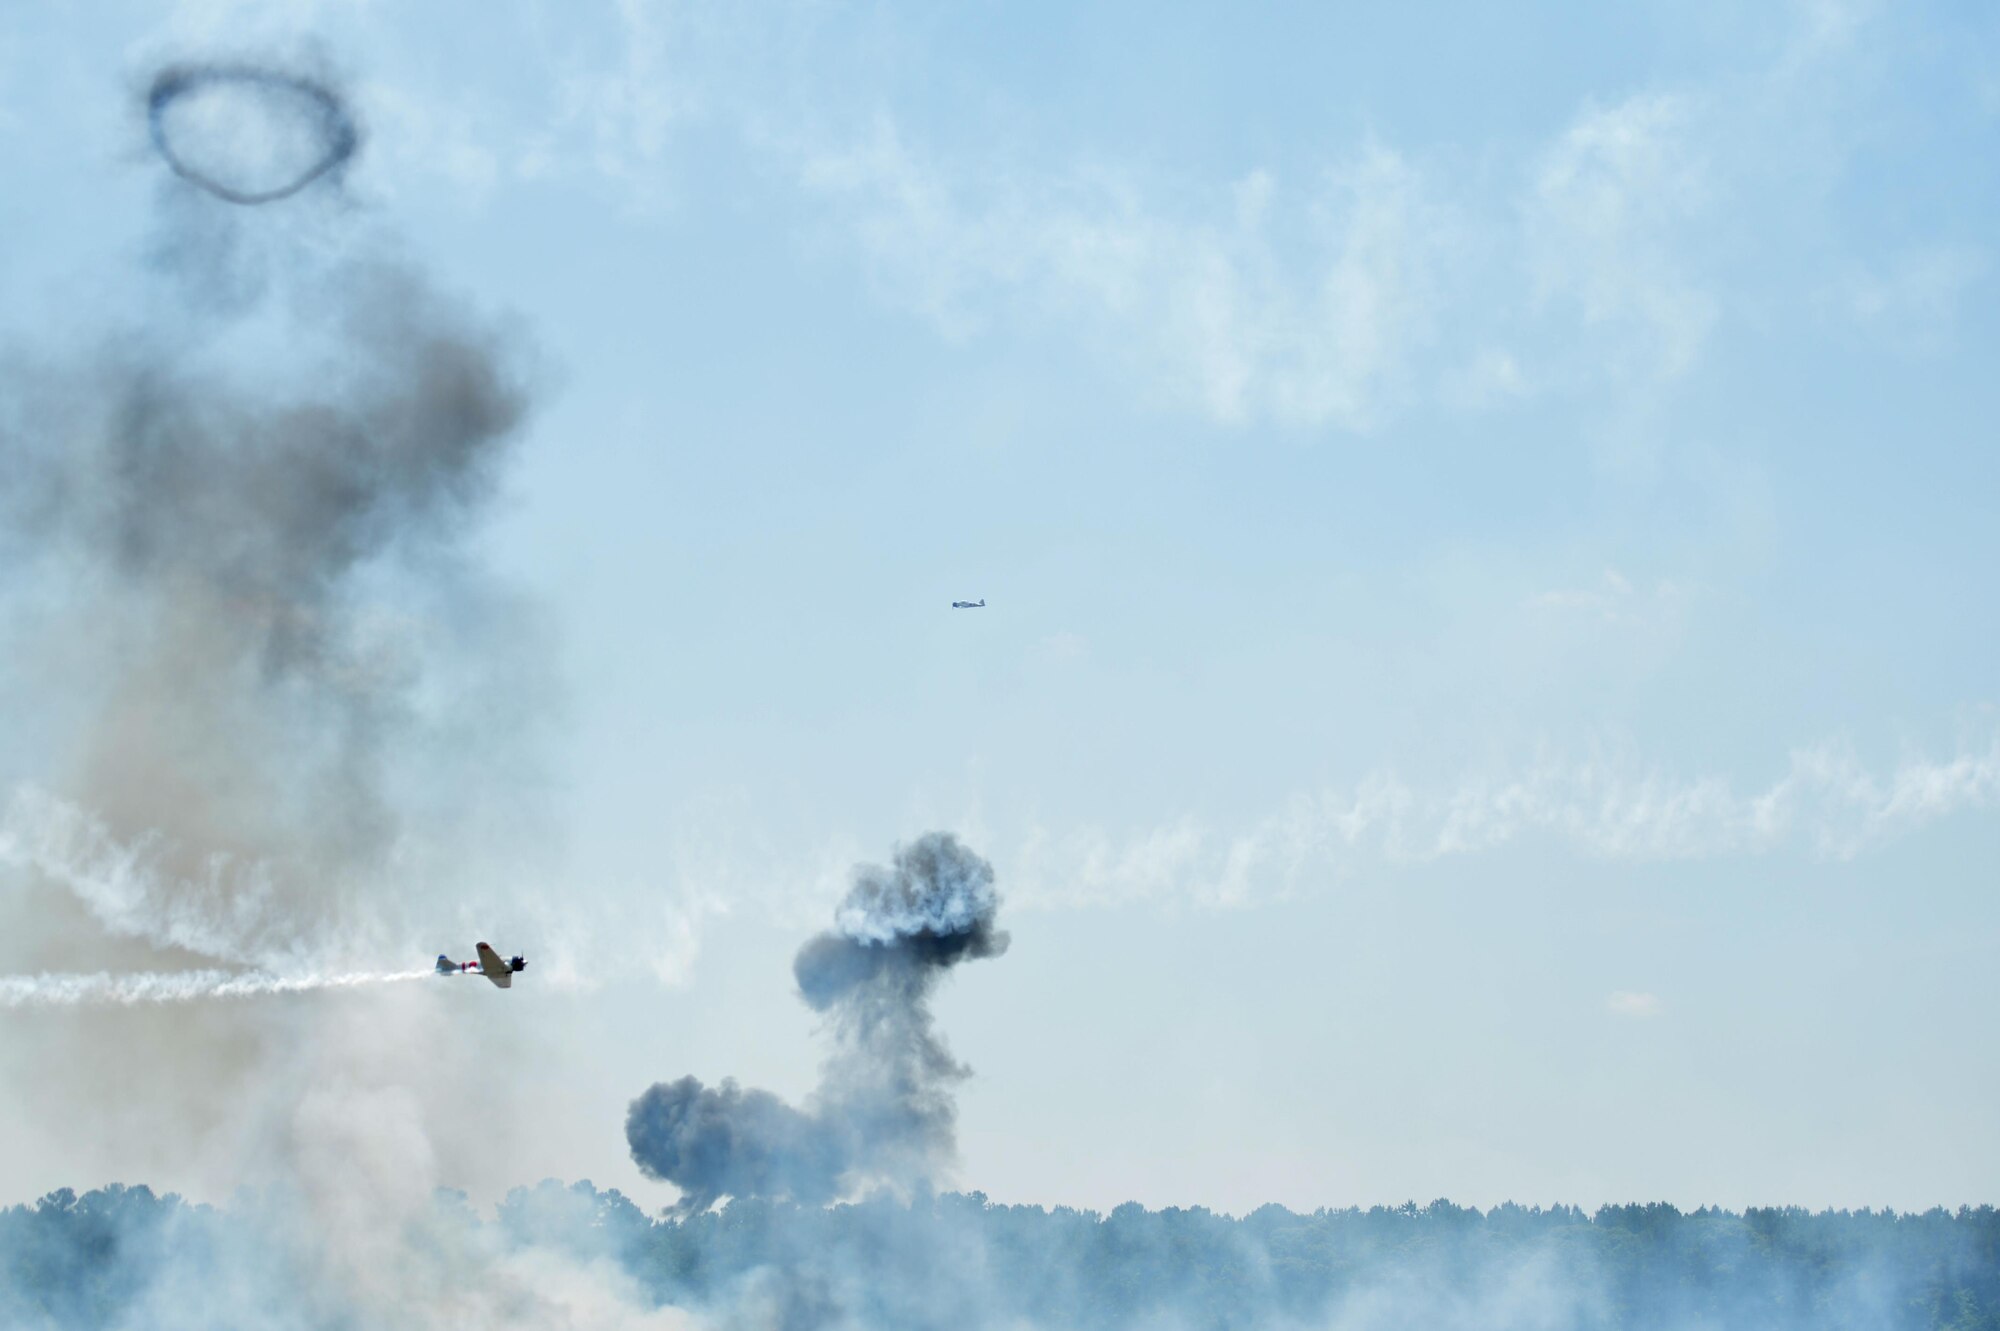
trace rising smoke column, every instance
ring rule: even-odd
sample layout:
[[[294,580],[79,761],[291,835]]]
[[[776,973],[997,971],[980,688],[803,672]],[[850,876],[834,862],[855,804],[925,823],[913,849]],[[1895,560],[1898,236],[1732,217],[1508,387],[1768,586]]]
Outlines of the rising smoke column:
[[[137,1178],[214,1196],[247,1184],[260,1195],[255,1242],[226,1255],[243,1279],[212,1280],[199,1252],[167,1269],[125,1326],[660,1326],[609,1284],[544,1259],[518,1265],[475,1243],[433,1201],[443,1182],[495,1177],[517,1122],[511,1078],[496,1075],[428,969],[394,969],[433,956],[460,900],[489,920],[501,890],[485,872],[515,865],[539,828],[532,743],[546,684],[516,600],[483,573],[473,538],[529,409],[526,375],[514,330],[437,287],[343,187],[360,136],[336,82],[242,61],[175,66],[142,86],[134,120],[160,152],[145,274],[129,273],[120,294],[138,312],[0,348],[0,1009],[10,1164],[45,1156],[89,1176]]]
[[[456,548],[485,505],[528,403],[506,336],[434,290],[419,271],[347,236],[324,248],[297,244],[294,234],[318,217],[309,189],[329,202],[359,141],[351,116],[330,86],[278,69],[235,64],[173,66],[154,79],[146,101],[152,140],[182,181],[167,196],[158,248],[173,284],[164,314],[55,359],[18,354],[0,392],[0,515],[17,553],[4,574],[27,603],[64,605],[23,634],[22,705],[59,718],[32,791],[7,801],[7,824],[67,805],[112,844],[142,851],[150,869],[113,919],[84,875],[41,860],[26,867],[69,887],[108,928],[239,965],[286,959],[306,939],[347,923],[365,881],[404,848],[413,817],[450,787],[422,766],[435,757],[425,700],[442,696],[439,607],[477,588]],[[220,321],[200,317],[203,288],[228,282],[231,251],[181,243],[202,230],[246,235],[291,265],[262,299]]]
[[[461,1133],[428,1140],[430,1082],[404,1083],[391,1050],[324,1066],[309,1061],[343,1020],[415,1038],[432,992],[397,969],[429,958],[468,884],[521,851],[491,829],[534,825],[532,731],[541,685],[511,597],[483,571],[472,541],[528,414],[528,377],[514,328],[440,288],[344,190],[359,136],[336,84],[251,64],[177,66],[143,88],[135,119],[175,166],[156,165],[143,268],[126,275],[121,307],[0,348],[0,963],[7,1014],[0,1058],[27,1151],[62,1150],[124,1172],[222,1192],[249,1177],[300,1177],[302,1159],[362,1153],[295,1117],[301,1096],[346,1088],[361,1106],[397,1102],[412,1146],[383,1176],[409,1174],[419,1195],[477,1148]],[[327,1214],[348,1214],[346,1174],[327,1169]],[[464,1053],[437,1046],[425,1076],[446,1082]],[[343,988],[337,1003],[284,996],[316,986]],[[168,1001],[238,995],[230,1004]]]
[[[929,999],[942,976],[962,961],[999,956],[1010,941],[994,924],[999,902],[991,865],[946,833],[931,833],[896,851],[891,867],[861,866],[835,915],[834,927],[805,943],[794,962],[795,977],[804,1002],[825,1017],[834,1046],[810,1105],[801,1110],[762,1090],[744,1090],[731,1079],[712,1089],[691,1076],[653,1086],[632,1103],[627,1118],[627,1141],[642,1172],[680,1188],[683,1212],[703,1211],[722,1196],[782,1197],[816,1205],[873,1181],[905,1186],[927,1183],[955,1150],[953,1086],[970,1072],[952,1057],[935,1028]]]

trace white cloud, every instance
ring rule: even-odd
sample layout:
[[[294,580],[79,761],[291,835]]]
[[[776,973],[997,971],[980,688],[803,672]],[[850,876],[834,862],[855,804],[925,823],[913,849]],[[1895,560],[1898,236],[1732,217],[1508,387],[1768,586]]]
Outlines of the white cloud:
[[[1524,210],[1527,254],[1539,300],[1574,302],[1587,325],[1633,333],[1643,373],[1669,380],[1693,368],[1717,314],[1718,301],[1686,271],[1683,240],[1684,225],[1703,210],[1712,186],[1696,146],[1694,102],[1687,97],[1655,94],[1634,97],[1609,108],[1588,108],[1540,160]]]
[[[301,35],[321,31],[329,22],[366,13],[374,6],[371,0],[240,0],[174,0],[165,25],[179,40],[211,46],[246,41],[297,40]]]
[[[1616,568],[1606,568],[1594,585],[1546,590],[1525,599],[1524,608],[1536,614],[1577,616],[1609,624],[1657,623],[1668,622],[1685,607],[1691,590],[1685,582],[1661,578],[1648,587],[1638,586]]]
[[[618,38],[614,65],[573,69],[557,80],[556,108],[551,127],[528,147],[520,168],[528,176],[545,174],[572,151],[580,151],[598,173],[629,188],[638,204],[653,202],[659,190],[658,171],[675,127],[699,114],[701,101],[694,72],[698,56],[680,29],[676,7],[654,0],[617,0]]]
[[[1531,597],[1526,604],[1530,609],[1580,612],[1601,618],[1614,618],[1621,607],[1629,603],[1634,591],[1631,582],[1615,569],[1606,569],[1596,587],[1551,590]]]
[[[15,68],[18,58],[18,41],[0,33],[0,135],[10,134],[21,126],[21,118],[11,105],[11,91],[18,78]]]
[[[1640,1019],[1656,1018],[1664,1012],[1664,1004],[1656,994],[1636,991],[1618,991],[1610,994],[1606,1001],[1606,1009],[1616,1016]]]
[[[449,181],[463,201],[483,203],[501,181],[502,153],[490,142],[490,131],[476,110],[437,99],[414,96],[405,88],[377,81],[362,87],[357,98],[371,131],[367,156],[362,159],[371,181],[393,192],[398,182],[420,179]]]
[[[1049,635],[1039,640],[1030,650],[1031,658],[1044,664],[1067,664],[1086,660],[1090,654],[1090,644],[1085,636],[1071,631],[1063,630]]]
[[[1799,20],[1787,57],[1792,65],[1833,54],[1848,48],[1868,21],[1881,7],[1876,0],[1796,0],[1792,7]]]
[[[1795,751],[1781,778],[1748,792],[1720,774],[1680,778],[1604,761],[1541,761],[1509,774],[1470,775],[1443,789],[1420,790],[1391,773],[1377,773],[1352,786],[1302,791],[1247,829],[1229,834],[1184,817],[1121,839],[1092,829],[1058,835],[1037,829],[1007,865],[1012,897],[1026,904],[1052,907],[1147,900],[1202,905],[1233,905],[1293,895],[1372,866],[1413,865],[1486,854],[1533,841],[1551,842],[1585,858],[1626,862],[1672,862],[1787,853],[1844,861],[1958,813],[2000,810],[2000,733],[1943,758],[1913,756],[1885,771],[1870,770],[1846,743],[1828,742]]]
[[[1778,132],[1756,135],[1790,81],[1852,45],[1860,8],[1840,0],[1801,4],[1780,58],[1759,72],[1587,106],[1541,146],[1503,151],[1478,172],[1368,139],[1334,145],[1310,171],[1250,162],[1235,180],[1109,165],[1065,146],[923,137],[875,66],[890,49],[900,65],[925,59],[922,37],[887,15],[864,20],[812,6],[755,12],[641,0],[617,0],[606,25],[520,19],[542,62],[526,94],[490,100],[404,81],[367,89],[375,155],[398,177],[447,179],[474,199],[510,181],[600,178],[642,212],[666,197],[676,142],[696,125],[747,152],[763,174],[817,205],[819,225],[860,256],[885,294],[955,340],[1006,323],[1081,342],[1149,399],[1222,422],[1367,431],[1428,400],[1482,412],[1602,376],[1642,389],[1687,375],[1701,362],[1729,288],[1701,251],[1718,204],[1758,201]],[[1856,283],[1855,306],[1924,309],[1950,287],[1951,266],[1913,262]],[[233,0],[187,4],[178,29],[201,32],[290,12]],[[327,5],[366,35],[365,6]]]
[[[1544,149],[1526,160],[1517,218],[1473,184],[1426,171],[1392,147],[1372,142],[1303,183],[1259,168],[1226,185],[1187,188],[1088,165],[1002,172],[924,151],[886,114],[856,137],[770,140],[805,190],[822,198],[890,296],[960,339],[999,319],[1055,316],[1128,365],[1154,394],[1229,424],[1262,422],[1368,430],[1408,402],[1427,377],[1446,402],[1480,411],[1523,399],[1547,386],[1528,349],[1473,340],[1447,369],[1425,364],[1427,352],[1464,326],[1516,334],[1535,313],[1580,321],[1590,337],[1561,336],[1628,378],[1667,382],[1696,367],[1721,307],[1694,258],[1695,231],[1717,191],[1703,137],[1719,119],[1692,95],[1655,93],[1585,110]],[[1498,280],[1473,283],[1455,265],[1469,247],[1482,249]],[[1448,305],[1474,289],[1488,306],[1472,321],[1446,319]],[[1506,272],[1525,273],[1528,286],[1508,291]]]
[[[1081,829],[1057,836],[1039,828],[1030,833],[1011,863],[1010,900],[1044,904],[1098,904],[1134,900],[1175,900],[1192,895],[1195,899],[1221,901],[1227,896],[1189,878],[1186,868],[1203,856],[1210,837],[1197,823],[1187,820],[1158,827],[1118,842],[1098,830]],[[1057,883],[1053,896],[1046,890]]]
[[[1512,351],[1496,347],[1482,347],[1461,369],[1446,373],[1442,386],[1445,396],[1456,405],[1469,410],[1485,410],[1528,399],[1534,395],[1535,387]]]
[[[1852,277],[1846,285],[1845,300],[1854,317],[1911,349],[1925,351],[1948,340],[1968,295],[1988,274],[1990,264],[1985,252],[1975,246],[1940,243],[1908,249],[1893,257],[1882,271]]]
[[[965,172],[912,149],[893,120],[883,118],[856,143],[800,151],[797,178],[834,207],[889,291],[953,336],[965,336],[997,314],[1055,312],[1080,324],[1106,354],[1131,364],[1154,393],[1230,423],[1264,420],[1365,429],[1404,388],[1410,352],[1425,340],[1432,320],[1431,270],[1444,231],[1415,168],[1389,149],[1373,146],[1305,188],[1289,188],[1265,170],[1250,173],[1212,199],[1206,215],[1169,216],[1151,203],[1138,183],[1114,174],[1079,170],[1035,181]]]
[[[1135,171],[1058,146],[921,138],[876,66],[891,49],[899,65],[926,59],[922,36],[887,14],[870,18],[809,6],[757,12],[650,0],[617,0],[600,26],[517,16],[541,63],[526,92],[499,98],[403,80],[366,89],[372,148],[385,178],[444,179],[475,201],[508,181],[601,178],[642,211],[666,196],[677,138],[697,123],[747,152],[764,172],[821,206],[824,226],[859,253],[886,294],[955,339],[1010,322],[1083,342],[1097,358],[1123,367],[1138,393],[1219,422],[1368,430],[1431,398],[1461,410],[1488,411],[1600,374],[1642,388],[1685,376],[1700,364],[1730,289],[1702,251],[1706,221],[1769,197],[1770,157],[1784,151],[1773,111],[1797,81],[1852,47],[1868,6],[1847,0],[1806,0],[1794,7],[1783,51],[1751,73],[1589,105],[1541,146],[1503,151],[1478,172],[1367,139],[1335,145],[1310,172],[1250,162],[1235,180]],[[1866,317],[1890,320],[1951,305],[1970,280],[1963,255],[1939,251],[1857,278],[1846,300]],[[247,27],[293,40],[307,13],[379,44],[379,9],[338,0],[297,9],[238,0],[185,0],[169,28],[185,37]]]

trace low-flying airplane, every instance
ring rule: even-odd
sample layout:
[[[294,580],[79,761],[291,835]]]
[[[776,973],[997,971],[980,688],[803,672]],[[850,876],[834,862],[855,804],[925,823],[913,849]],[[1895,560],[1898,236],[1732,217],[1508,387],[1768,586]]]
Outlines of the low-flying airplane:
[[[956,600],[951,603],[952,608],[982,608],[987,604],[982,597],[979,601],[970,601]]]
[[[435,969],[439,975],[456,975],[471,971],[482,974],[500,988],[510,988],[514,974],[524,971],[527,964],[525,957],[517,955],[505,961],[484,941],[477,944],[477,961],[455,962],[443,953],[438,956]]]

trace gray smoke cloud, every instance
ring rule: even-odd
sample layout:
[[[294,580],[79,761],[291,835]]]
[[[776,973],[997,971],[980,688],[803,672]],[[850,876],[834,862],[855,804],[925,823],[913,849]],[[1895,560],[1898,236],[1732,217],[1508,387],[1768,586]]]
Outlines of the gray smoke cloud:
[[[404,827],[399,748],[418,731],[437,625],[423,606],[444,584],[469,585],[453,549],[493,492],[496,472],[525,416],[528,395],[501,331],[467,314],[406,264],[345,245],[330,256],[299,250],[287,280],[257,307],[221,324],[171,316],[119,331],[67,361],[16,364],[0,414],[0,462],[9,477],[0,512],[19,551],[12,579],[66,605],[23,635],[31,657],[52,667],[25,682],[66,721],[42,779],[106,825],[109,835],[153,846],[158,891],[170,894],[192,883],[230,899],[230,884],[252,885],[265,904],[236,931],[263,932],[281,915],[301,927],[324,915],[331,880],[383,861]],[[280,70],[241,65],[173,67],[154,80],[148,111],[160,153],[184,180],[236,206],[292,196],[317,180],[329,192],[358,140],[342,101],[325,85]],[[268,188],[225,179],[214,137],[288,138],[303,122],[305,142]],[[233,223],[186,211],[184,199],[163,213],[166,231]],[[214,92],[230,98],[220,121],[177,110]],[[173,273],[185,286],[214,276],[192,261]],[[279,873],[216,873],[218,865],[279,866]]]
[[[1010,940],[994,925],[999,903],[991,865],[946,833],[933,832],[896,851],[891,867],[862,866],[835,914],[834,928],[807,941],[793,968],[803,1001],[826,1018],[833,1048],[810,1106],[796,1109],[765,1090],[744,1090],[730,1079],[711,1089],[692,1076],[654,1085],[631,1104],[627,1119],[627,1142],[641,1171],[681,1189],[680,1211],[698,1214],[724,1196],[784,1198],[816,1205],[875,1182],[906,1188],[928,1184],[955,1146],[954,1085],[969,1074],[936,1033],[929,1000],[943,974],[963,961],[999,956]]]
[[[283,915],[294,927],[314,924],[328,872],[378,865],[400,833],[393,749],[411,730],[426,663],[407,631],[423,629],[396,602],[408,564],[447,549],[492,490],[493,471],[522,418],[526,398],[490,333],[467,324],[406,270],[360,263],[340,273],[332,352],[307,382],[242,384],[186,363],[170,342],[143,334],[89,366],[57,367],[27,394],[55,429],[0,425],[16,535],[33,548],[32,574],[82,594],[87,612],[56,617],[37,645],[66,657],[59,688],[75,721],[55,783],[122,836],[161,843],[159,885],[250,881],[208,871],[217,860],[289,866],[293,872],[256,878],[269,895],[256,929]]]
[[[126,284],[131,312],[0,351],[0,999],[12,1007],[0,1065],[35,1141],[86,1154],[116,1139],[126,1168],[185,1171],[194,1159],[219,1191],[255,1169],[291,1170],[301,1151],[271,1125],[294,1111],[295,1089],[273,1074],[333,1018],[296,995],[335,988],[350,1007],[365,989],[414,1012],[431,996],[403,970],[436,954],[471,881],[493,901],[492,871],[538,834],[534,726],[546,688],[513,598],[482,571],[471,541],[530,410],[529,376],[514,329],[437,286],[344,192],[359,134],[335,86],[272,65],[180,65],[153,78],[143,111],[163,159],[145,269]],[[248,1123],[286,1161],[217,1144],[242,1139]],[[116,1084],[163,1088],[133,1108]],[[112,1130],[119,1112],[144,1122]]]

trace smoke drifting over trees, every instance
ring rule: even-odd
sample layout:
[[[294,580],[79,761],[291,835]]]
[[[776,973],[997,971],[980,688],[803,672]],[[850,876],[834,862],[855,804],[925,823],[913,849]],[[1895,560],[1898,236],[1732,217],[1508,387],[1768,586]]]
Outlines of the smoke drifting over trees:
[[[723,1196],[783,1198],[818,1204],[872,1182],[907,1188],[926,1184],[954,1152],[954,1084],[968,1074],[936,1033],[928,1000],[942,976],[962,961],[999,956],[1009,937],[994,925],[999,903],[992,867],[949,834],[933,832],[896,851],[891,867],[862,866],[835,914],[835,927],[805,943],[793,970],[803,1001],[826,1018],[833,1049],[810,1107],[800,1110],[761,1090],[744,1090],[730,1079],[711,1089],[692,1077],[655,1085],[633,1102],[627,1118],[627,1139],[641,1171],[681,1188],[684,1213],[703,1211]]]
[[[469,544],[531,405],[514,337],[365,235],[326,223],[361,137],[336,84],[259,64],[191,64],[160,72],[144,96],[147,130],[165,161],[153,252],[165,296],[87,343],[0,350],[0,632],[14,793],[0,792],[0,955],[94,968],[90,973],[0,975],[11,1117],[59,1141],[116,1141],[120,1160],[226,1158],[229,1182],[255,1181],[222,1210],[119,1186],[0,1210],[0,1329],[420,1327],[910,1329],[1561,1328],[2000,1328],[2000,1220],[1991,1209],[1915,1215],[1499,1207],[1485,1214],[1449,1205],[1222,1217],[1201,1209],[1046,1210],[933,1192],[956,1150],[955,1088],[968,1074],[937,1032],[930,1000],[949,971],[1007,950],[992,867],[947,833],[930,833],[856,875],[829,928],[799,949],[793,979],[830,1043],[819,1086],[800,1106],[730,1081],[662,1081],[631,1102],[625,1140],[640,1170],[681,1190],[666,1219],[586,1184],[516,1189],[489,1219],[435,1184],[482,1134],[435,1132],[436,1098],[476,1098],[504,1137],[510,1079],[462,1064],[466,1032],[403,972],[305,970],[333,948],[406,950],[448,864],[462,872],[489,759],[533,712],[495,682],[518,643],[480,629],[484,587]],[[303,990],[367,984],[347,1008],[309,1005]],[[243,1002],[166,1010],[144,1004],[222,995]]]
[[[745,1200],[703,1215],[653,1222],[618,1192],[551,1182],[511,1192],[490,1221],[479,1220],[455,1194],[442,1194],[413,1234],[438,1247],[480,1254],[498,1270],[560,1260],[621,1299],[566,1309],[543,1304],[498,1310],[504,1325],[907,1329],[911,1331],[1321,1328],[1352,1331],[1983,1331],[2000,1324],[2000,1214],[1989,1207],[1910,1214],[1763,1209],[1683,1213],[1670,1206],[1463,1209],[1448,1203],[1299,1214],[1269,1205],[1240,1220],[1195,1209],[1087,1211],[994,1205],[978,1194],[818,1208]],[[147,1326],[259,1325],[318,1329],[354,1325],[341,1296],[302,1296],[297,1270],[250,1215],[193,1207],[137,1189],[113,1188],[80,1196],[65,1191],[0,1212],[0,1324],[51,1331]],[[435,1291],[435,1306],[403,1309],[398,1320],[429,1326],[493,1311],[476,1287]]]

